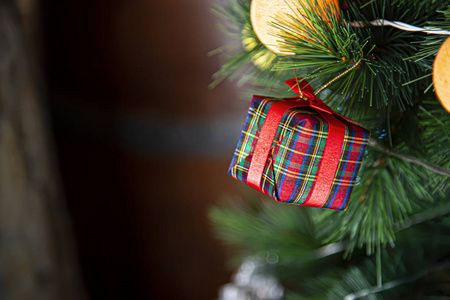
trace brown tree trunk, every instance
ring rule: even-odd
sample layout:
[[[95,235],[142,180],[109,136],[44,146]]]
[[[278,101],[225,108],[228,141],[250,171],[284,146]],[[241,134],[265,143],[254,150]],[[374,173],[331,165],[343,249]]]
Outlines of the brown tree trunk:
[[[49,136],[44,106],[40,94],[37,82],[42,80],[35,60],[30,54],[37,53],[36,34],[31,41],[20,18],[24,12],[18,10],[15,1],[1,1],[0,6],[0,299],[11,299],[15,300],[28,299],[46,300],[61,299],[86,299],[82,282],[78,268],[69,219],[54,162],[55,158],[49,146]],[[29,7],[36,2],[21,0],[18,7]],[[25,11],[27,17],[32,17],[29,11]]]

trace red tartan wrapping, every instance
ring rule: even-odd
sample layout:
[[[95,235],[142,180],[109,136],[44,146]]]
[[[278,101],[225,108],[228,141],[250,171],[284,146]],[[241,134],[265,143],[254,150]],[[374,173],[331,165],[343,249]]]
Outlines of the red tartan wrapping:
[[[308,206],[320,207],[338,210],[345,210],[362,161],[370,134],[367,130],[334,112],[319,99],[315,97],[311,88],[303,80],[302,89],[305,101],[299,98],[276,99],[260,96],[253,97],[248,113],[229,171],[231,176],[248,184],[279,201]],[[272,135],[273,139],[265,140]],[[292,79],[288,84],[293,85]]]

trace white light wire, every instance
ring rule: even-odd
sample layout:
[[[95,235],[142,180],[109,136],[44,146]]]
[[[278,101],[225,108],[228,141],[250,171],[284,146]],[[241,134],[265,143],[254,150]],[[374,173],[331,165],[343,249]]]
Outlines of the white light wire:
[[[437,27],[436,29],[429,27],[423,27],[425,28],[415,26],[405,23],[397,21],[390,21],[382,19],[379,19],[369,22],[371,25],[376,26],[390,26],[403,30],[407,31],[420,32],[431,34],[450,35],[450,31],[438,29]],[[355,21],[357,22],[352,22],[349,24],[353,27],[365,27],[365,26],[364,22],[360,21]]]

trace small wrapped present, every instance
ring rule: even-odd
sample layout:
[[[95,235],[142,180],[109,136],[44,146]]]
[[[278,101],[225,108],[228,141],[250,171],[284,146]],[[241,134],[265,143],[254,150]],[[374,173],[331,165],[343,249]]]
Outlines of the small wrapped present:
[[[357,123],[342,116],[333,111],[314,95],[314,91],[306,81],[299,78],[285,81],[301,97],[278,99],[254,95],[248,113],[228,174],[242,181],[281,202],[293,203],[298,205],[327,208],[337,210],[345,210],[361,164],[370,135],[371,134]]]

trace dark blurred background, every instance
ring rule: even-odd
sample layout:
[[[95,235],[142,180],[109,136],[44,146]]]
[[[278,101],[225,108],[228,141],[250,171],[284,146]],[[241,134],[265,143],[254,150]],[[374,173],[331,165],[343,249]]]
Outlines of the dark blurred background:
[[[207,53],[224,43],[210,12],[211,0],[179,0],[159,1],[87,0],[67,1],[43,0],[45,67],[51,114],[65,191],[78,245],[82,272],[92,299],[214,299],[219,286],[230,280],[224,261],[224,251],[213,237],[206,215],[209,207],[223,194],[233,189],[235,182],[225,174],[238,134],[228,120],[236,111],[236,96],[226,84],[212,91],[207,89],[212,73],[219,69],[218,58],[207,58]],[[231,143],[225,139],[233,136],[225,131],[233,128],[234,138]]]
[[[64,235],[74,235],[68,242],[49,242],[56,258],[65,253],[73,253],[71,278],[81,277],[79,289],[86,289],[87,299],[216,299],[218,287],[229,281],[231,273],[226,266],[226,251],[215,237],[207,218],[208,209],[223,197],[241,190],[241,185],[225,174],[249,103],[238,99],[234,87],[226,82],[213,90],[208,89],[212,74],[219,69],[220,63],[217,57],[208,57],[207,53],[226,42],[215,26],[215,18],[210,12],[212,2],[207,0],[176,0],[156,1],[146,0],[118,1],[83,0],[73,1],[41,0],[7,1],[23,25],[25,55],[30,57],[35,94],[49,146],[47,151],[55,182],[60,186],[59,209],[56,218],[62,222],[48,221],[47,228],[66,228]],[[4,299],[51,299],[44,297],[13,297],[11,291]],[[75,298],[68,290],[61,288],[60,294]],[[42,198],[49,215],[55,212]],[[48,282],[58,277],[57,273],[45,277]],[[59,251],[57,243],[70,245]]]

